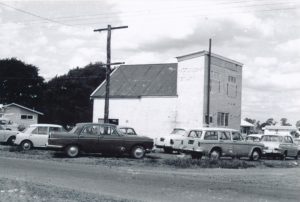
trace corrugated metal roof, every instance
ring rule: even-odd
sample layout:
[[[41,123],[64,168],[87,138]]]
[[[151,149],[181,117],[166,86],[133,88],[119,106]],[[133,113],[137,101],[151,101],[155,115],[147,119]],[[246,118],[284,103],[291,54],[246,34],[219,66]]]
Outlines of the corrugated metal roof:
[[[116,69],[111,75],[110,97],[116,97],[125,98],[145,96],[177,96],[177,63],[166,63],[164,64],[153,64],[131,65],[123,65]],[[92,98],[105,96],[105,80],[91,95]]]

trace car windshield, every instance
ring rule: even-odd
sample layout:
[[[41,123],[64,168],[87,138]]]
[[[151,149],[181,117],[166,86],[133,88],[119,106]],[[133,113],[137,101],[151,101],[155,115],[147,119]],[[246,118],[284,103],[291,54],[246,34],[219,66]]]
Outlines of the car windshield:
[[[270,142],[282,142],[283,138],[284,137],[278,136],[266,135],[262,137],[261,141]]]
[[[70,133],[75,133],[75,132],[78,128],[78,126],[76,126],[72,128],[73,129],[68,132]]]
[[[170,133],[173,135],[185,135],[185,130],[183,129],[176,128]]]

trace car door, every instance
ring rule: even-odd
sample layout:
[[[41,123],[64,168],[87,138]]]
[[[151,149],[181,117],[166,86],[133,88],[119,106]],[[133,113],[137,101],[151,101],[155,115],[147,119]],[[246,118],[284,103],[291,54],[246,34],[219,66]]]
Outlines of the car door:
[[[287,152],[287,156],[296,156],[298,151],[298,148],[296,144],[295,144],[290,136],[285,136],[283,139],[283,143],[281,145],[282,149],[286,150]]]
[[[245,142],[239,132],[233,131],[232,134],[233,153],[233,156],[248,156],[250,149],[250,145]]]
[[[48,141],[49,129],[49,127],[45,126],[38,126],[33,130],[32,131],[30,135],[30,139],[32,142],[34,147],[45,147]]]
[[[84,126],[80,133],[78,137],[78,142],[82,149],[86,152],[95,153],[100,152],[99,141],[100,130],[100,126],[95,124],[89,124],[85,126]]]
[[[231,136],[230,132],[226,131],[218,131],[219,143],[222,149],[223,155],[228,156],[232,156],[233,154],[233,145],[231,140]]]
[[[112,126],[101,125],[100,127],[99,146],[100,147],[102,152],[109,153],[116,153],[120,152],[125,151],[124,142],[124,136],[119,134],[116,129],[116,127]]]

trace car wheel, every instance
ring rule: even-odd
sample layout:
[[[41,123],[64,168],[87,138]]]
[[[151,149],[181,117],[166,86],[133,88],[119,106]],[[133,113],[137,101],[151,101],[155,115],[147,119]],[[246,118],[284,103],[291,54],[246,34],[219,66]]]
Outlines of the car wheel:
[[[25,151],[31,150],[33,146],[32,142],[28,140],[26,140],[22,142],[21,145],[21,149]]]
[[[261,154],[258,150],[254,150],[251,155],[250,160],[257,161],[261,158]]]
[[[285,151],[280,157],[281,160],[286,160],[287,154]]]
[[[164,152],[170,154],[174,153],[173,152],[173,149],[171,148],[164,148]]]
[[[143,158],[145,154],[145,150],[143,146],[135,146],[131,151],[131,156],[134,158],[139,159]]]
[[[16,138],[15,136],[11,136],[7,141],[7,144],[10,145],[14,145],[14,142]]]
[[[76,145],[69,145],[71,146],[67,146],[65,150],[66,153],[68,157],[73,158],[78,156],[79,155],[79,151],[80,151],[78,146]]]
[[[219,150],[215,149],[211,151],[210,155],[210,159],[213,160],[219,160],[221,156],[221,152]]]

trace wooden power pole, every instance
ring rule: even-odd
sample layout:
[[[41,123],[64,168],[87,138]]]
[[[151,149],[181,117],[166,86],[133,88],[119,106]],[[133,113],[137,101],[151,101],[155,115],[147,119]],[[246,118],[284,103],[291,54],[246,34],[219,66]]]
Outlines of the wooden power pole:
[[[104,123],[109,123],[109,101],[110,85],[110,81],[111,65],[114,64],[122,64],[120,63],[111,63],[111,30],[117,29],[121,29],[128,28],[128,26],[112,27],[111,26],[110,24],[107,28],[99,29],[94,30],[94,32],[98,32],[107,31],[107,54],[106,73],[106,86],[105,97],[104,116]]]
[[[211,41],[213,40],[209,39],[209,44],[208,61],[208,71],[207,78],[208,82],[207,89],[207,108],[206,113],[207,111],[206,122],[206,123],[209,128],[210,122],[210,91],[211,85],[210,87],[210,82],[211,78],[210,80],[211,66]]]

